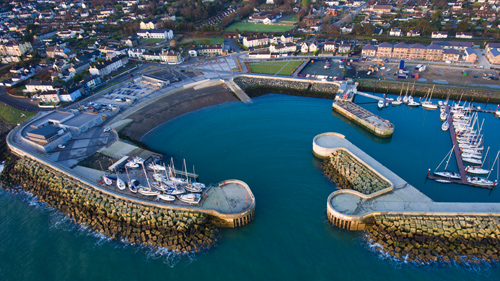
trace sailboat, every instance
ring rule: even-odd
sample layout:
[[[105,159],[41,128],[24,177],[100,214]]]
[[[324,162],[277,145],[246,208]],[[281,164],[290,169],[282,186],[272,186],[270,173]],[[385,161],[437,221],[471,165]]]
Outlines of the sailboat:
[[[400,92],[400,94],[396,99],[396,100],[391,103],[393,106],[397,106],[402,104],[402,97],[403,85]]]
[[[144,163],[141,163],[146,180],[148,184],[148,187],[142,186],[141,186],[137,188],[139,193],[146,196],[155,196],[160,194],[160,192],[155,190],[154,191],[151,189],[151,185],[148,178],[147,173],[145,168]]]
[[[439,107],[435,104],[433,104],[431,100],[434,89],[435,86],[434,85],[430,94],[424,102],[421,103],[422,107],[431,110],[435,110]]]
[[[158,198],[165,201],[175,201],[176,197],[171,195],[165,194],[160,194],[159,193]]]
[[[435,170],[433,174],[442,177],[452,179],[460,179],[461,177],[458,173],[446,170],[449,163],[449,161],[453,152],[455,145],[454,145],[451,150],[447,153],[445,157]],[[436,171],[442,163],[447,157],[447,159],[446,164],[443,172],[436,172]]]
[[[202,188],[199,186],[194,185],[190,183],[188,176],[187,168],[185,158],[184,160],[184,164],[185,176],[185,180],[187,184],[184,188],[188,191],[198,193],[202,191]]]
[[[449,125],[448,121],[444,121],[446,122],[443,122],[441,129],[444,131],[447,131],[449,129]]]
[[[119,178],[118,177],[116,182],[117,184],[117,188],[120,190],[124,190],[126,187],[124,181]]]
[[[137,193],[137,188],[134,184],[132,180],[131,182],[129,175],[128,170],[126,165],[125,168],[128,180],[127,184],[129,189],[132,193]]]

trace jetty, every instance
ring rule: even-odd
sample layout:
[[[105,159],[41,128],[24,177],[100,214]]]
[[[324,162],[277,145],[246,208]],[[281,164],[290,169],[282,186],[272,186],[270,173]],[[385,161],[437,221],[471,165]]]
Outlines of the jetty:
[[[363,166],[372,171],[389,183],[388,187],[371,193],[365,194],[352,189],[341,189],[330,194],[327,200],[327,214],[330,221],[335,225],[347,230],[365,230],[369,225],[374,224],[378,215],[416,215],[433,217],[446,216],[500,216],[500,203],[473,203],[451,202],[436,202],[431,199],[350,142],[342,134],[332,133],[325,133],[316,136],[313,140],[313,155],[323,159],[328,159],[334,152],[341,150],[349,154]]]
[[[493,189],[496,185],[490,186],[480,185],[472,183],[467,180],[467,172],[462,159],[461,155],[461,151],[457,141],[457,133],[454,127],[453,118],[450,113],[450,106],[446,105],[445,107],[445,111],[447,115],[447,121],[449,125],[449,129],[450,137],[453,147],[453,151],[456,160],[458,171],[460,175],[460,179],[452,179],[439,176],[435,175],[430,175],[430,168],[427,175],[428,179],[437,180],[445,180],[453,183],[489,189]]]
[[[378,100],[382,100],[382,98],[365,93],[358,92],[357,87],[358,83],[353,83],[351,80],[342,82],[338,92],[332,104],[332,109],[356,123],[368,131],[379,137],[385,138],[392,137],[394,130],[394,125],[387,120],[380,117],[361,107],[353,102],[356,94],[358,94]]]

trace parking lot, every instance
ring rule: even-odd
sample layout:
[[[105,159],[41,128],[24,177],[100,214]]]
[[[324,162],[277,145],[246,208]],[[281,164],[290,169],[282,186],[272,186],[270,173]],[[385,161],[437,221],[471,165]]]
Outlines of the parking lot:
[[[115,90],[103,96],[95,101],[95,103],[102,104],[107,104],[115,106],[119,106],[123,107],[128,106],[143,97],[148,95],[152,93],[159,88],[145,81],[140,81],[138,82],[130,82],[126,84],[122,87]]]

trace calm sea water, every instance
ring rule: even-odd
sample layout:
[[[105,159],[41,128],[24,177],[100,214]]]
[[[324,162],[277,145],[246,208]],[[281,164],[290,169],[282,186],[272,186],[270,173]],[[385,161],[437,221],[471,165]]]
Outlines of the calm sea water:
[[[326,198],[336,189],[322,174],[319,161],[312,156],[312,140],[315,135],[325,132],[338,132],[344,134],[353,143],[436,201],[461,201],[500,202],[500,190],[491,191],[458,185],[445,185],[425,180],[427,169],[436,167],[451,148],[449,134],[440,130],[439,111],[427,111],[421,108],[391,107],[379,111],[375,103],[366,98],[358,98],[356,102],[396,124],[394,136],[388,140],[373,137],[354,125],[350,125],[332,113],[330,100],[273,95],[256,98],[251,106],[233,102],[207,108],[181,116],[159,127],[144,138],[145,144],[174,158],[179,166],[184,157],[190,166],[195,165],[201,181],[209,183],[234,178],[242,180],[249,184],[257,200],[256,218],[250,225],[237,229],[222,229],[216,247],[199,254],[181,255],[129,245],[90,233],[25,193],[12,194],[0,191],[0,280],[243,280],[493,280],[500,278],[499,264],[474,266],[466,265],[417,265],[398,262],[373,251],[363,239],[362,233],[339,230],[329,224],[326,218]],[[500,147],[500,120],[487,114],[480,114],[484,119],[485,145],[492,147],[491,163]],[[455,165],[453,157],[450,166]]]

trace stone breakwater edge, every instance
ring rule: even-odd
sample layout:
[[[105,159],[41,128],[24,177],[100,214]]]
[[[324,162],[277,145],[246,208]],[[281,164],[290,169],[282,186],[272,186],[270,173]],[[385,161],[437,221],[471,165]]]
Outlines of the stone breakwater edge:
[[[16,191],[20,188],[29,194],[35,195],[37,201],[44,203],[62,213],[75,223],[95,233],[99,236],[132,244],[148,247],[162,251],[181,253],[188,253],[199,252],[212,246],[217,240],[218,230],[209,214],[192,211],[172,210],[154,207],[149,207],[134,203],[102,193],[75,181],[66,175],[28,158],[17,159],[11,155],[0,177],[2,183],[1,188],[8,191]]]
[[[432,215],[376,214],[371,217],[363,219],[366,224],[364,236],[370,247],[384,256],[391,256],[395,261],[419,264],[441,263],[474,264],[500,262],[500,215],[469,215],[463,214],[451,215]],[[336,150],[331,156],[324,160],[322,166],[325,176],[342,189],[351,189],[366,195],[377,193],[389,188],[390,184],[377,175],[348,152],[343,150]],[[342,221],[330,216],[329,219],[333,225],[350,229]]]

